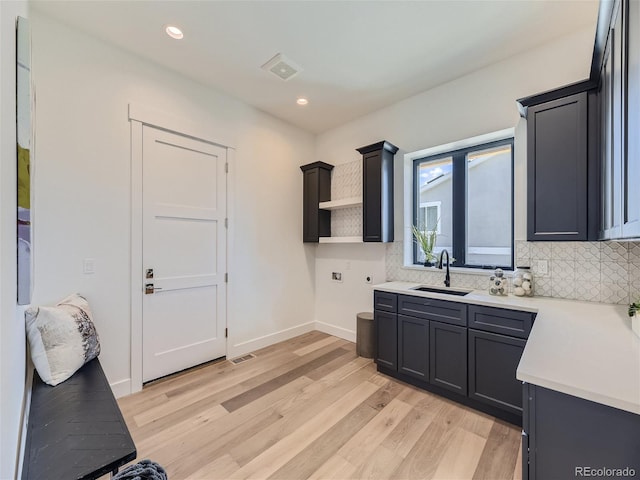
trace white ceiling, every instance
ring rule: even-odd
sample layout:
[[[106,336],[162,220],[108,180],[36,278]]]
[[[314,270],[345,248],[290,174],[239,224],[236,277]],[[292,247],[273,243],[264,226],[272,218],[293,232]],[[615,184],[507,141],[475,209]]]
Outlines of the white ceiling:
[[[250,1],[150,1],[69,1],[41,0],[30,2],[39,11],[137,54],[312,132],[318,133],[579,29],[590,28],[595,32],[598,0],[470,0],[376,1],[372,0]],[[304,69],[300,74],[286,82],[261,69],[261,65],[280,51]],[[182,41],[171,40],[163,31],[162,26],[169,23],[179,25],[186,35]],[[306,96],[310,102],[306,107],[296,106],[297,96]]]

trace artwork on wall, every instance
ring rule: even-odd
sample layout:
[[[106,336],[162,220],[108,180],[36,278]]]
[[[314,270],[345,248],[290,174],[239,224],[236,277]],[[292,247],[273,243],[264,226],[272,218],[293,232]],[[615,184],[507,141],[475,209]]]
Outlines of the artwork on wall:
[[[30,62],[30,33],[27,19],[18,16],[17,23],[17,60],[16,105],[17,115],[16,119],[17,143],[17,300],[19,305],[29,304],[31,297],[31,246],[32,224],[31,197],[31,89]]]

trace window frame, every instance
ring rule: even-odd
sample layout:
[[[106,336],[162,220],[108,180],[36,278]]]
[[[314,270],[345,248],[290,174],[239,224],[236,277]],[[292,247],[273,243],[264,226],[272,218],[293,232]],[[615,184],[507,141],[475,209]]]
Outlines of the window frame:
[[[412,209],[410,217],[412,225],[417,225],[419,210],[418,200],[419,182],[418,168],[422,163],[440,160],[452,157],[452,251],[450,255],[456,259],[455,266],[457,267],[484,270],[494,269],[498,267],[507,270],[513,270],[515,257],[514,224],[515,198],[514,190],[515,186],[515,147],[514,136],[512,132],[511,135],[488,141],[472,142],[473,138],[463,142],[463,146],[452,149],[441,149],[437,147],[438,153],[414,156],[411,160],[411,186]],[[511,208],[511,221],[510,238],[511,246],[510,265],[475,265],[466,263],[467,237],[467,154],[506,145],[511,147],[511,190],[510,194]],[[411,264],[415,266],[422,265],[418,258],[418,245],[411,237]],[[420,202],[424,204],[437,202]]]

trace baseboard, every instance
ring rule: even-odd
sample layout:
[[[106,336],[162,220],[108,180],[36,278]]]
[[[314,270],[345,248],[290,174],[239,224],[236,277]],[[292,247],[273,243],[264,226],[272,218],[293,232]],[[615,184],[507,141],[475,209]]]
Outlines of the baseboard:
[[[119,398],[133,393],[131,387],[131,378],[126,379],[110,383],[110,386],[115,397]]]
[[[317,330],[355,343],[356,341],[356,333],[357,332],[333,325],[318,321],[315,321],[315,329]]]
[[[292,327],[260,337],[232,345],[230,343],[227,348],[227,358],[231,359],[254,351],[262,348],[267,347],[279,342],[284,341],[314,330],[315,322],[309,322]]]
[[[23,399],[22,418],[22,423],[19,437],[20,441],[18,452],[18,457],[16,461],[16,478],[22,478],[23,463],[26,444],[26,439],[28,431],[27,425],[30,413],[31,399],[31,393],[33,381],[34,368],[29,357],[25,362],[27,363],[27,367],[25,383],[25,391]]]

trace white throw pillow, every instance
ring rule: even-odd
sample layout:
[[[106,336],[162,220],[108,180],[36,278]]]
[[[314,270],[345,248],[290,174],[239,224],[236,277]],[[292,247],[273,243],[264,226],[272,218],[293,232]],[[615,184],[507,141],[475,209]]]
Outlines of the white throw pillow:
[[[25,312],[27,334],[33,363],[41,378],[45,383],[54,386],[64,381],[70,377],[87,362],[98,356],[100,352],[99,338],[92,320],[92,315],[87,300],[78,294],[73,294],[61,301],[54,307],[45,306],[28,308]]]

